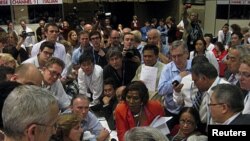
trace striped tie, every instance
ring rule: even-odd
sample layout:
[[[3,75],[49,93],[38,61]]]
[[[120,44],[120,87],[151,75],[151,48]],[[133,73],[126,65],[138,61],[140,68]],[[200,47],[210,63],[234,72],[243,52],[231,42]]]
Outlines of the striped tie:
[[[198,91],[194,99],[193,100],[193,108],[197,110],[199,112],[200,105],[202,100],[202,93],[199,91]]]

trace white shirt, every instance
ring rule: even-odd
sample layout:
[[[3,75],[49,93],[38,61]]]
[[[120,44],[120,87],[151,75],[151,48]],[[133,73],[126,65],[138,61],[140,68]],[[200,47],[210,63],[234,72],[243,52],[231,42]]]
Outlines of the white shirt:
[[[35,38],[35,36],[27,36],[24,41],[22,45],[25,47],[31,47],[36,43]],[[32,32],[34,31],[30,28],[26,26],[26,30],[25,28],[26,33]],[[22,27],[19,32],[19,34],[22,34],[23,30],[24,31]]]
[[[209,61],[216,69],[219,74],[219,65],[217,60],[213,52],[211,51],[205,51],[205,55],[204,53],[205,56]],[[194,51],[191,51],[190,54],[190,59],[191,61],[194,57]]]
[[[207,48],[208,51],[212,51],[214,48],[214,44],[210,43],[208,47]]]
[[[91,94],[89,93],[88,92],[88,88],[92,94],[92,96],[93,101],[91,102],[92,106],[98,104],[99,102],[99,98],[101,95],[103,91],[103,70],[99,65],[95,65],[94,68],[94,69],[91,75],[86,75],[81,68],[79,69],[78,74],[79,93],[79,94],[83,94],[89,97],[91,97]]]
[[[250,114],[250,91],[249,91],[244,100],[244,110],[243,108],[242,114]]]
[[[60,43],[56,42],[55,45],[55,49],[53,55],[53,56],[58,58],[61,59],[66,65],[66,53],[64,45]],[[44,41],[41,41],[35,44],[32,49],[31,52],[31,57],[38,55],[38,52],[39,54],[41,44],[47,40],[42,40]],[[63,71],[62,73],[62,77],[66,77],[68,68],[66,67],[68,66],[66,66]]]
[[[71,97],[68,95],[66,93],[64,89],[60,80],[58,79],[56,82],[51,85],[52,86],[47,87],[48,90],[52,92],[56,99],[58,100],[59,106],[60,109],[64,109],[64,110],[69,106],[70,106]]]
[[[219,84],[228,84],[230,83],[225,80],[221,78],[217,77],[213,83],[210,87],[206,92],[204,92],[202,101],[201,103],[199,112],[202,123],[207,123],[207,121],[210,121],[210,116],[208,104],[210,102],[210,98],[213,92],[212,89],[213,87]]]
[[[198,91],[197,87],[194,84],[194,83],[192,79],[192,75],[190,74],[186,75],[188,76],[183,77],[180,83],[183,84],[184,84],[181,90],[181,92],[177,93],[179,92],[174,91],[173,94],[173,98],[174,102],[175,102],[179,105],[184,105],[184,107],[191,107],[193,106],[193,102],[192,102],[196,95]]]
[[[41,68],[40,67],[38,60],[38,56],[36,56],[38,55],[34,56],[28,59],[23,62],[22,63],[22,64],[29,63],[34,64],[37,68]]]

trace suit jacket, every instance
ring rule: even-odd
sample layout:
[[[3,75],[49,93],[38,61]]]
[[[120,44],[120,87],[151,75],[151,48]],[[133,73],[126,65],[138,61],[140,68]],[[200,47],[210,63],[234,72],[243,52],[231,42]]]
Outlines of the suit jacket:
[[[230,123],[228,124],[230,125],[250,125],[250,114],[240,114]]]

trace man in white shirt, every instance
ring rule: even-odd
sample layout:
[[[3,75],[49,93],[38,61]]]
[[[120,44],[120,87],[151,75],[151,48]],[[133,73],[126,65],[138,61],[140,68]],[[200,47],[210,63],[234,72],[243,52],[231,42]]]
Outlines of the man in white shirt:
[[[58,58],[54,57],[53,57],[49,59],[45,65],[42,70],[43,78],[43,82],[42,87],[47,89],[51,91],[58,101],[60,110],[64,110],[67,109],[70,105],[70,103],[71,97],[68,95],[66,93],[59,78],[61,77],[61,74],[65,66],[64,62]]]
[[[55,43],[55,49],[53,55],[53,56],[61,59],[65,64],[66,60],[66,53],[64,45],[61,45],[63,44],[57,42],[58,35],[59,29],[58,31],[58,26],[54,23],[48,23],[47,25],[46,23],[44,30],[46,37],[46,39],[39,42],[34,45],[31,51],[31,57],[35,56],[39,53],[41,44],[46,41],[50,41]],[[67,77],[66,76],[67,72],[67,68],[66,67],[62,75],[63,76]]]
[[[103,91],[103,70],[100,66],[95,64],[93,56],[90,53],[86,52],[80,56],[79,62],[80,64],[80,68],[78,72],[78,78],[79,90],[79,94],[81,94],[85,95],[91,99],[92,99],[90,105],[93,106],[100,103],[99,98],[101,95]]]
[[[50,58],[51,58],[55,49],[54,43],[50,41],[46,41],[42,43],[40,47],[40,51],[38,55],[32,57],[24,61],[23,64],[26,63],[31,63],[35,65],[38,69],[42,69],[48,60]]]

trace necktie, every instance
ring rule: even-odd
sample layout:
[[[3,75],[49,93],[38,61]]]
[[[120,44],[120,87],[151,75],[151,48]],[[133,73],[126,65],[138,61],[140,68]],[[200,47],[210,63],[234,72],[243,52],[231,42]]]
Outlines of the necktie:
[[[236,79],[235,74],[232,74],[230,77],[229,81],[231,84],[235,84],[234,83]]]
[[[198,91],[194,99],[193,100],[193,108],[196,109],[199,113],[200,106],[202,99],[202,93],[199,91]]]

